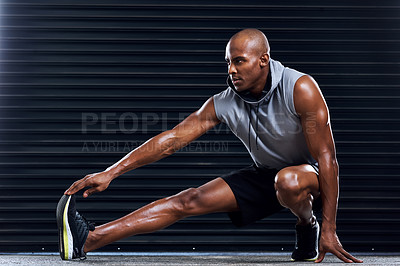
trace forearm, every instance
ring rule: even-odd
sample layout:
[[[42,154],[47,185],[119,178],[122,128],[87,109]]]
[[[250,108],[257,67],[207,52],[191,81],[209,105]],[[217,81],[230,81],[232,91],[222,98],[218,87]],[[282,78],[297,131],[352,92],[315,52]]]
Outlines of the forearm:
[[[186,145],[183,141],[179,138],[174,130],[168,130],[150,139],[143,144],[138,147],[127,154],[123,158],[106,169],[105,172],[113,179],[129,171],[137,168],[151,163],[159,160],[172,154],[177,150],[181,148]]]
[[[207,131],[212,128],[220,122],[216,117],[213,102],[212,96],[199,110],[193,113],[172,129],[161,133],[146,142],[126,155],[120,160],[108,168],[104,171],[109,178],[113,179],[124,173],[150,163],[157,161],[174,153],[202,135]]]
[[[324,154],[318,158],[319,165],[320,171],[319,175],[320,189],[320,194],[322,201],[323,215],[322,219],[322,223],[323,229],[330,230],[336,230],[336,220],[338,201],[339,192],[338,175],[338,164],[336,158],[330,154]]]

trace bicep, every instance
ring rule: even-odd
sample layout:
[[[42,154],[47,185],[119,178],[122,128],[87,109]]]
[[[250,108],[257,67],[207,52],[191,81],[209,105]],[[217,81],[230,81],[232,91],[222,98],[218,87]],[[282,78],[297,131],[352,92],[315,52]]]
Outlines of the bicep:
[[[295,87],[294,99],[296,111],[299,114],[305,138],[311,155],[317,160],[323,154],[329,153],[335,157],[335,149],[330,120],[329,111],[325,101],[317,83],[309,76],[302,77],[296,84]]]
[[[301,121],[303,130],[309,150],[312,156],[317,160],[321,154],[329,153],[330,154],[334,154],[335,150],[329,117],[326,111],[320,110],[315,111],[311,111],[301,117]]]
[[[220,123],[217,117],[215,112],[213,98],[211,97],[204,103],[202,107],[195,112],[190,115],[176,126],[172,129],[177,137],[184,140],[184,141],[189,142],[199,137]]]

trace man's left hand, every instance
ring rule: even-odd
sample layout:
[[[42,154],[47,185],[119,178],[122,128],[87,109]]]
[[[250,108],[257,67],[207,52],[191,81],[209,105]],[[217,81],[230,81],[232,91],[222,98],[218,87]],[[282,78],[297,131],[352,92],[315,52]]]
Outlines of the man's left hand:
[[[351,263],[355,262],[358,263],[362,263],[363,261],[356,258],[343,249],[343,247],[339,240],[335,231],[321,231],[321,235],[319,245],[319,255],[316,261],[314,262],[318,263],[322,262],[324,258],[326,253],[329,252],[333,254],[343,261],[347,263]]]

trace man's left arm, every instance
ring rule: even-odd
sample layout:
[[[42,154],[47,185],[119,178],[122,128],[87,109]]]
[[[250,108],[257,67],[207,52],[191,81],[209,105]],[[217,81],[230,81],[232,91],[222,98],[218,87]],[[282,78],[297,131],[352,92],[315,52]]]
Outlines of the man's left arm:
[[[329,113],[327,106],[317,83],[309,76],[305,75],[298,79],[295,85],[293,98],[296,111],[301,120],[303,130],[310,153],[317,161],[319,165],[319,182],[320,196],[322,200],[323,211],[320,243],[319,246],[319,256],[316,262],[320,262],[324,259],[326,252],[331,252],[344,262],[362,262],[344,250],[336,234],[336,218],[339,192],[338,177],[338,165],[336,155],[335,146],[331,129]]]

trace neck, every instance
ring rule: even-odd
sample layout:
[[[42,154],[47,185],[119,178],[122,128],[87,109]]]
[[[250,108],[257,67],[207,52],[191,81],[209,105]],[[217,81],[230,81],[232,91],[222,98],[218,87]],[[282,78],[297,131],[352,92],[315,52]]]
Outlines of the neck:
[[[268,79],[263,79],[263,82],[258,85],[258,86],[253,88],[249,90],[250,94],[256,97],[257,97],[261,96],[266,84],[267,80]]]
[[[269,75],[270,75],[269,71],[269,67],[266,67],[266,75],[264,76],[265,78],[260,79],[260,81],[256,86],[251,89],[249,89],[250,94],[256,97],[257,97],[261,96],[263,91],[269,80]],[[270,89],[269,87],[268,90]]]

